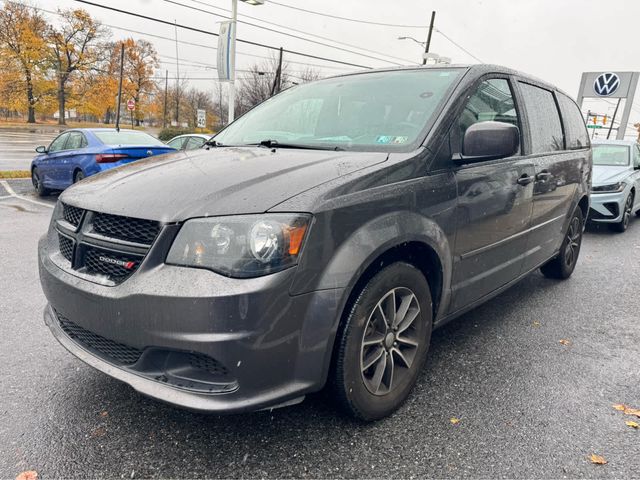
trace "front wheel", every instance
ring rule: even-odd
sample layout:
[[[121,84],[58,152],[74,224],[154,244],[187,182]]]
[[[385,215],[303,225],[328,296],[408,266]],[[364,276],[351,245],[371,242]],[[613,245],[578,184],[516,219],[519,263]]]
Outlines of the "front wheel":
[[[38,196],[44,197],[50,193],[49,190],[44,187],[40,174],[37,168],[33,168],[31,176],[33,186]]]
[[[346,412],[359,419],[369,421],[382,418],[392,413],[405,401],[416,382],[419,373],[424,364],[430,341],[432,326],[432,302],[429,286],[423,274],[413,266],[403,262],[399,262],[386,267],[375,275],[360,292],[338,333],[333,372],[333,387],[338,401]]]
[[[631,218],[634,200],[634,194],[632,191],[627,198],[624,207],[622,218],[620,222],[616,223],[610,225],[611,230],[616,232],[621,233],[625,232],[628,228]]]
[[[548,278],[563,279],[569,278],[575,269],[580,251],[583,234],[583,215],[580,208],[577,207],[570,221],[568,229],[559,252],[556,257],[550,260],[540,268],[541,272]]]

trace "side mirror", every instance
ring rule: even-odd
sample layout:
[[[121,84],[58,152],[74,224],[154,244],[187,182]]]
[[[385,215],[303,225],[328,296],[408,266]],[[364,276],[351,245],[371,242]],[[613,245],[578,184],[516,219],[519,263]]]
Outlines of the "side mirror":
[[[492,121],[486,121],[474,124],[466,130],[463,141],[463,149],[462,154],[458,160],[461,163],[468,163],[487,160],[498,159],[512,156],[518,151],[520,144],[520,136],[518,127],[508,123]]]
[[[38,153],[45,153],[47,152],[47,148],[44,146],[39,146],[34,150]]]

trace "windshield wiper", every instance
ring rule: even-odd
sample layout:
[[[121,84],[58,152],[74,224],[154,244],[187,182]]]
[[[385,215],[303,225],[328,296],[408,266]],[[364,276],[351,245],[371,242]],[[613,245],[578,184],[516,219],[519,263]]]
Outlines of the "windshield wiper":
[[[281,143],[276,140],[272,139],[266,139],[254,144],[249,145],[262,146],[269,148],[278,148],[299,149],[318,150],[322,150],[343,151],[344,149],[338,146],[331,146],[311,145],[297,144]]]

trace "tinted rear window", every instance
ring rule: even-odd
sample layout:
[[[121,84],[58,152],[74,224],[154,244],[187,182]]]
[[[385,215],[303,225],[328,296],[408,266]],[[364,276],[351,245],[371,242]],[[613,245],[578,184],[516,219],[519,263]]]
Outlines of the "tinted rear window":
[[[128,145],[161,146],[165,146],[164,143],[152,136],[143,132],[133,131],[122,131],[118,132],[114,131],[100,131],[98,132],[93,132],[98,139],[103,143],[107,145]]]
[[[576,103],[566,96],[562,94],[557,94],[558,101],[563,119],[565,133],[566,149],[579,149],[588,147],[590,142],[588,134],[583,117]]]
[[[532,153],[543,153],[556,151],[564,149],[564,143],[563,132],[559,114],[553,94],[551,91],[528,84],[524,83],[520,83],[521,89],[524,99],[531,137],[531,144]]]

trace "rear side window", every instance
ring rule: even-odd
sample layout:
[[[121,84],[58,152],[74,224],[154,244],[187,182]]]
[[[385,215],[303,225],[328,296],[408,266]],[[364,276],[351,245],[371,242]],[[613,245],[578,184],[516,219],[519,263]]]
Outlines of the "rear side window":
[[[563,150],[564,146],[563,132],[559,114],[553,94],[551,91],[528,84],[520,82],[520,86],[525,104],[527,117],[531,136],[531,153],[545,153]]]
[[[562,94],[557,94],[558,102],[562,115],[565,133],[566,149],[579,149],[588,147],[590,143],[588,133],[581,113],[576,103],[566,96]]]
[[[640,167],[640,147],[637,143],[633,148],[633,166],[637,168],[638,167]]]
[[[204,138],[198,137],[190,137],[188,141],[187,146],[187,150],[197,149],[203,146],[206,140]]]

